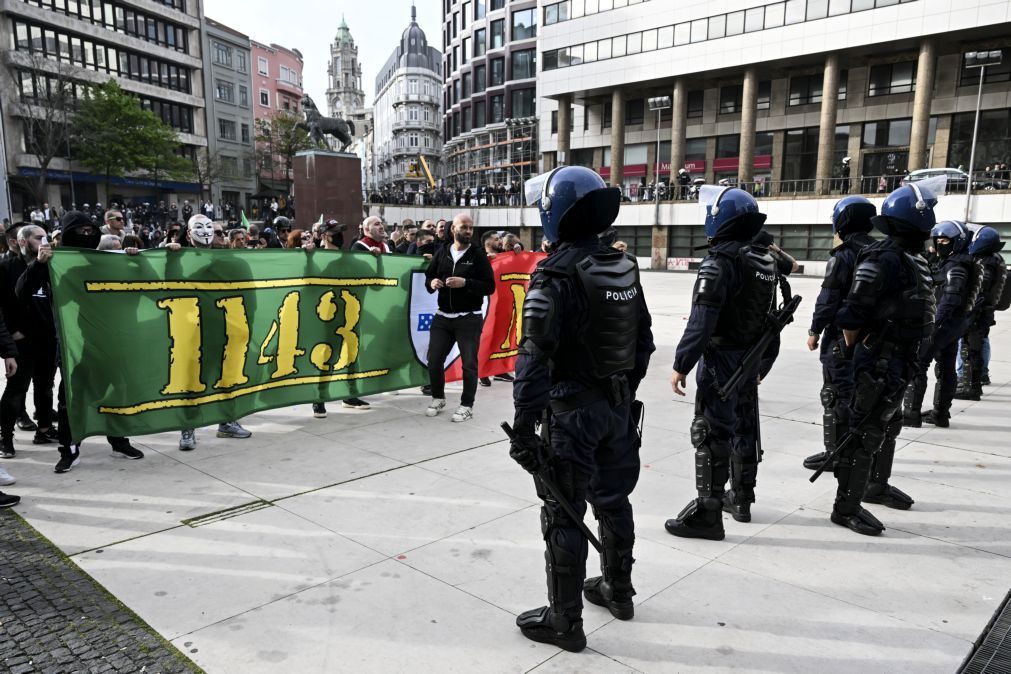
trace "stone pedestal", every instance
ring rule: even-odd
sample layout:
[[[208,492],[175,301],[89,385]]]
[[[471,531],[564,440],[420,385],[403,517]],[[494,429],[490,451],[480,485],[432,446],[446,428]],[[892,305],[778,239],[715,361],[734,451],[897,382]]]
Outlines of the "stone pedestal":
[[[294,197],[297,216],[295,227],[307,229],[323,215],[325,221],[332,218],[347,225],[350,236],[345,232],[345,240],[348,244],[363,219],[361,184],[361,160],[357,155],[319,150],[309,150],[297,153],[294,162]]]

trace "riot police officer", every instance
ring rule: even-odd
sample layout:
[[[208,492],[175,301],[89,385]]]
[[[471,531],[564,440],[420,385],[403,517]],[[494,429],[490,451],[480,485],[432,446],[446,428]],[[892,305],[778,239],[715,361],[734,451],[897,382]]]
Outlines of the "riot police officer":
[[[975,314],[963,339],[963,375],[955,397],[964,400],[980,400],[982,393],[984,365],[983,346],[988,339],[990,327],[995,324],[994,316],[1006,282],[1007,270],[1003,259],[999,252],[1004,246],[996,229],[984,225],[975,234],[968,248],[968,252],[981,266],[981,281]]]
[[[903,409],[903,426],[920,427],[923,421],[938,427],[949,427],[950,411],[957,384],[956,365],[959,338],[967,331],[973,318],[977,296],[982,278],[982,269],[968,252],[970,233],[962,222],[944,221],[936,225],[931,232],[939,264],[933,276],[937,303],[933,335],[921,348],[917,372],[906,393]],[[935,387],[932,411],[925,415],[921,415],[921,407],[927,387],[927,371],[932,360],[937,360],[937,381]]]
[[[839,440],[847,431],[846,405],[853,388],[852,365],[839,328],[834,323],[851,284],[858,254],[875,240],[869,233],[873,228],[871,220],[877,213],[875,206],[863,196],[846,196],[835,204],[831,218],[833,233],[841,242],[831,251],[820,293],[817,299],[807,342],[810,351],[820,348],[820,358],[823,368],[823,385],[820,396],[823,407],[824,444],[827,451],[808,456],[804,461],[804,467],[815,471],[822,465]]]
[[[690,429],[691,441],[696,450],[695,459],[697,498],[691,501],[676,518],[666,521],[666,530],[675,536],[721,540],[725,537],[721,510],[728,510],[738,522],[751,520],[750,504],[754,502],[758,463],[757,379],[751,378],[724,399],[716,391],[739,367],[747,350],[759,341],[767,328],[767,317],[775,304],[777,284],[776,264],[765,248],[751,242],[766,221],[754,197],[737,188],[704,186],[699,199],[708,206],[704,229],[711,245],[701,264],[693,293],[693,304],[687,327],[677,347],[671,384],[676,395],[686,395],[681,387],[690,371],[699,363],[694,417]],[[758,376],[767,374],[778,351],[778,342],[763,356]],[[730,492],[724,491],[728,478],[732,480]]]
[[[848,404],[849,432],[836,447],[838,456],[834,471],[839,485],[830,521],[864,535],[879,535],[884,529],[883,523],[861,506],[861,500],[868,500],[866,493],[873,463],[877,482],[886,485],[891,461],[874,463],[874,457],[897,431],[902,397],[916,361],[920,342],[932,334],[935,307],[931,271],[921,254],[924,243],[935,224],[933,208],[946,180],[941,177],[904,185],[887,196],[872,223],[887,237],[864,248],[859,255],[851,286],[836,321],[852,354],[854,388]],[[883,500],[892,498],[890,489]]]
[[[542,499],[541,520],[544,541],[549,605],[521,613],[515,622],[527,638],[577,652],[586,646],[581,617],[581,592],[589,602],[609,609],[617,619],[633,618],[631,570],[633,562],[634,525],[629,497],[638,479],[641,405],[634,398],[654,347],[649,314],[644,299],[635,258],[601,244],[596,237],[616,219],[621,195],[616,188],[608,188],[598,174],[584,167],[562,167],[527,181],[527,201],[538,205],[545,238],[554,243],[554,250],[534,273],[524,305],[522,341],[514,386],[515,420],[510,455],[534,476],[538,496]],[[593,507],[602,545],[601,576],[584,580],[588,540],[579,527],[588,501]],[[544,482],[550,482],[580,518],[575,521]],[[535,428],[540,420],[545,439],[538,438]]]

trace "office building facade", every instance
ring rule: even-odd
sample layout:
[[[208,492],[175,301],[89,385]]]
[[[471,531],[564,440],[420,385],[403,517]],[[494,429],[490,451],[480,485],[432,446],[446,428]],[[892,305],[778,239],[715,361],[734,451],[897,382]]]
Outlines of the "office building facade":
[[[432,187],[428,173],[435,182],[441,177],[442,133],[441,95],[442,89],[442,53],[428,44],[427,37],[416,21],[416,9],[412,6],[410,23],[403,33],[401,39],[376,79],[374,104],[375,128],[374,154],[376,166],[374,190],[416,194]],[[422,165],[421,156],[429,170]]]
[[[11,179],[13,212],[16,218],[33,198],[23,184],[39,175],[38,154],[27,117],[38,118],[55,88],[65,82],[67,94],[73,101],[81,96],[85,85],[102,83],[112,77],[143,106],[178,131],[182,154],[192,157],[207,144],[200,22],[202,3],[198,0],[116,0],[108,3],[95,0],[13,0],[2,5],[0,25],[8,51],[0,72],[7,177]],[[48,193],[42,198],[52,204],[130,202],[192,199],[200,195],[198,184],[171,180],[154,181],[141,175],[113,179],[107,194],[104,176],[91,175],[83,166],[69,161],[67,151],[54,158],[49,167]]]
[[[207,153],[203,163],[211,169],[210,199],[220,218],[232,213],[237,218],[241,209],[249,213],[251,199],[257,190],[254,149],[255,133],[253,106],[250,41],[248,36],[206,17],[203,34],[204,46],[204,75],[208,138]]]
[[[538,96],[537,92],[538,6],[533,0],[442,0],[443,56],[444,87],[443,92],[444,185],[453,188],[495,187],[519,183],[538,172]]]

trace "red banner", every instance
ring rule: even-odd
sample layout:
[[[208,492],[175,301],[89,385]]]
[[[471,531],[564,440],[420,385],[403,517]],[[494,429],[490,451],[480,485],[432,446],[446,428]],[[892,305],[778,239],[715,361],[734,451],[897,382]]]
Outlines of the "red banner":
[[[546,255],[542,253],[525,252],[521,253],[500,253],[490,260],[496,284],[496,290],[490,299],[482,333],[479,354],[479,377],[488,377],[511,372],[515,369],[515,363],[522,334],[522,316],[524,300],[532,273],[538,264]],[[446,381],[457,381],[462,379],[462,363],[458,357],[446,370]]]

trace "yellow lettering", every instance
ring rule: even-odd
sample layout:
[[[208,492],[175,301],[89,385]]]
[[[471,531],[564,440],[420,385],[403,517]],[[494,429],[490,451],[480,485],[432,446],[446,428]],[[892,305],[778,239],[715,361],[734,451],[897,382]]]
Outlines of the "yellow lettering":
[[[300,295],[299,291],[293,291],[285,297],[278,311],[278,319],[273,321],[266,337],[260,345],[257,362],[261,365],[276,362],[275,370],[271,376],[272,380],[283,377],[299,372],[295,366],[295,359],[299,356],[304,355],[305,351],[298,347],[299,329],[299,305]],[[267,349],[276,335],[277,339],[277,349],[276,354],[268,354]]]
[[[243,297],[231,297],[217,300],[215,305],[224,311],[226,340],[223,354],[221,377],[213,386],[218,389],[230,388],[247,383],[248,379],[244,372],[250,337],[249,327]]]
[[[161,391],[162,395],[171,395],[203,392],[207,386],[201,382],[201,323],[199,302],[197,297],[179,297],[157,301],[158,307],[167,311],[169,320],[170,354],[169,381]]]
[[[336,329],[336,335],[342,339],[339,356],[336,364],[330,365],[330,360],[333,355],[333,349],[328,343],[321,343],[314,346],[311,353],[310,359],[314,366],[323,371],[340,370],[346,368],[358,359],[360,345],[358,336],[354,331],[360,320],[361,312],[361,305],[359,300],[352,294],[346,290],[341,290],[341,300],[345,303],[344,325]],[[337,305],[334,291],[328,291],[321,297],[316,309],[317,316],[324,322],[333,321],[337,316]]]
[[[515,344],[518,345],[522,337],[522,317],[526,291],[522,284],[513,284],[509,285],[513,298],[512,314],[507,332],[504,340],[499,347],[503,350],[508,350],[512,348],[514,335],[515,337]]]

